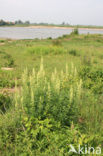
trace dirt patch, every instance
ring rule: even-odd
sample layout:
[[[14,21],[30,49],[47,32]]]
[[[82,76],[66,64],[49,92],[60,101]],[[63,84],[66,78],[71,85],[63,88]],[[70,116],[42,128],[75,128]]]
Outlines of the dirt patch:
[[[0,93],[5,94],[12,94],[17,92],[18,90],[20,92],[21,91],[21,87],[16,87],[18,88],[13,87],[15,88],[6,88],[0,89]]]
[[[1,70],[12,71],[14,68],[2,67]]]
[[[10,40],[9,39],[8,43],[12,43],[14,41]]]
[[[13,93],[17,90],[14,88],[4,88],[0,90],[0,92],[4,94],[5,93]]]
[[[5,43],[0,43],[0,46],[5,45]]]

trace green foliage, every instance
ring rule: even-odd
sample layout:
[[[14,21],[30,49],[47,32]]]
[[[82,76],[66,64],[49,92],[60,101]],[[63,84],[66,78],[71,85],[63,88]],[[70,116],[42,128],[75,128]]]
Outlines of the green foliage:
[[[11,88],[15,86],[15,80],[12,79],[13,75],[12,72],[8,71],[4,71],[0,70],[0,88],[5,88],[3,87]]]
[[[79,31],[78,28],[75,28],[71,33],[71,35],[79,35]]]
[[[81,57],[81,62],[82,64],[87,66],[91,66],[92,62],[91,61],[91,57],[89,56],[85,56],[87,55]]]
[[[0,51],[0,58],[4,61],[0,62],[0,66],[1,66],[4,67],[2,66],[7,67],[13,67],[14,65],[14,61],[11,55],[10,55],[3,51]]]
[[[4,40],[0,40],[0,43],[4,43],[6,41]]]
[[[48,37],[47,39],[52,40],[52,37]]]
[[[61,47],[57,47],[49,46],[50,47],[43,46],[39,46],[37,47],[38,46],[34,47],[28,48],[28,53],[30,54],[43,55],[51,55],[62,54],[67,52],[67,50]]]
[[[63,156],[63,155],[67,156],[72,154],[68,154],[70,147],[69,145],[72,144],[77,150],[77,145],[79,144],[82,146],[86,145],[85,144],[89,146],[97,147],[99,142],[102,142],[102,138],[101,140],[100,136],[92,135],[91,136],[83,134],[80,133],[79,129],[72,124],[71,127],[63,127],[57,122],[52,119],[48,119],[41,120],[36,118],[30,117],[24,115],[21,123],[18,128],[18,126],[16,126],[17,122],[17,119],[15,126],[12,126],[12,125],[15,120],[12,120],[12,122],[10,122],[9,126],[2,125],[2,128],[0,124],[0,137],[0,142],[1,146],[0,147],[1,155],[8,155],[8,153],[11,155],[32,155],[48,156],[46,155],[54,156],[58,155]],[[18,118],[19,120],[21,119],[19,118]]]
[[[80,76],[84,81],[84,87],[88,88],[89,89],[90,89],[95,93],[103,94],[103,70],[101,69],[97,69],[93,70],[92,68],[87,66],[83,66],[81,69],[79,74]]]
[[[12,22],[7,22],[3,20],[0,20],[0,26],[10,26],[15,24]]]
[[[22,80],[23,85],[21,99],[18,99],[19,103],[19,105],[21,100],[21,105],[25,105],[24,106],[26,113],[31,115],[31,114],[35,117],[43,119],[47,117],[51,117],[55,119],[54,120],[58,121],[65,125],[70,125],[71,120],[73,121],[77,119],[76,113],[78,113],[77,105],[78,105],[80,99],[82,81],[80,80],[77,81],[75,75],[75,74],[69,76],[68,74],[68,70],[66,68],[66,74],[63,72],[59,75],[56,70],[51,74],[51,79],[49,79],[48,80],[48,76],[45,75],[45,72],[43,68],[43,64],[41,64],[40,69],[41,70],[37,73],[36,74],[34,68],[32,74],[33,75],[28,76],[28,72],[26,70],[24,73]],[[72,82],[72,86],[71,84]]]
[[[4,118],[2,122],[0,119],[0,142],[1,146],[0,147],[1,155],[7,155],[8,151],[12,155],[37,155],[44,156],[49,155],[53,156],[59,155],[64,156],[62,155],[68,156],[68,152],[70,148],[71,143],[77,150],[79,143],[82,147],[86,145],[92,147],[90,146],[97,147],[99,144],[100,148],[103,140],[98,134],[98,131],[101,130],[102,120],[102,115],[97,116],[94,114],[95,110],[99,112],[98,108],[94,109],[94,103],[95,99],[89,91],[86,95],[83,91],[82,84],[82,80],[78,78],[78,75],[75,68],[72,67],[72,71],[68,74],[68,68],[67,64],[65,72],[58,73],[56,70],[51,74],[50,78],[47,76],[43,67],[43,62],[41,62],[40,69],[37,73],[33,68],[33,72],[29,75],[27,68],[24,72],[22,78],[22,85],[21,92],[17,92],[15,93],[13,102],[12,109],[3,115],[0,115],[1,119]],[[91,108],[87,109],[89,104],[91,104]],[[88,134],[85,130],[85,127],[87,131],[88,129]],[[91,134],[94,130],[95,134],[93,132],[91,136]],[[8,123],[9,119],[11,121]],[[5,101],[4,99],[1,101]]]
[[[69,51],[69,54],[74,56],[78,56],[79,55],[75,49],[73,49]]]
[[[8,95],[0,94],[0,112],[1,112],[5,113],[3,112],[8,111],[6,110],[10,107],[11,101],[10,97]]]
[[[103,137],[103,82],[102,51],[103,35],[87,35],[68,35],[55,40],[61,40],[63,46],[51,45],[53,41],[48,39],[42,40],[5,40],[5,44],[0,44],[0,67],[10,66],[15,67],[13,71],[0,70],[0,111],[0,156],[26,155],[35,156],[62,156],[75,155],[68,153],[71,144],[77,149],[79,144],[83,146],[97,147],[98,146],[102,148]],[[12,100],[11,94],[4,94],[5,88],[9,92],[14,86],[14,80],[16,80],[15,92]],[[44,63],[41,63],[39,71],[40,55],[43,55]],[[16,61],[14,66],[12,62],[7,61],[11,58]],[[64,67],[67,61],[68,66]],[[23,75],[21,76],[22,71],[24,71]],[[68,49],[71,50],[69,54]],[[44,71],[43,65],[46,69]],[[96,60],[97,64],[93,61]],[[23,70],[27,67],[27,70]]]
[[[61,40],[57,39],[53,40],[52,41],[53,46],[61,46],[62,44]]]

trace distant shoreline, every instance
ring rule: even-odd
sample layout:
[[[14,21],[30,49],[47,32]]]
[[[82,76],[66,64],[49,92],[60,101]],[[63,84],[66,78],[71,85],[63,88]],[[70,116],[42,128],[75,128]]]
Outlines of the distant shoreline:
[[[48,28],[61,29],[75,29],[75,27],[70,27],[56,26],[41,26],[37,25],[39,26],[28,26],[25,28]],[[78,29],[85,30],[102,30],[103,32],[103,28],[97,28],[93,27],[95,28],[89,27],[91,28],[87,27],[89,28],[78,27]]]
[[[50,28],[54,29],[52,28],[57,29],[73,29],[78,28],[80,30],[96,30],[103,31],[103,27],[98,27],[100,26],[95,27],[89,26],[88,27],[84,26],[85,27],[81,26],[76,27],[78,26],[63,26],[49,25],[14,25],[12,26],[0,26],[1,27],[18,27],[31,28]]]

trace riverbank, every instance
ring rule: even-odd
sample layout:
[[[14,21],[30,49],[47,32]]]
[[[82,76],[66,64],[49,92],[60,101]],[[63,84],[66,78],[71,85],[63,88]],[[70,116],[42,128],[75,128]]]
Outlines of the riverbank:
[[[37,24],[39,25],[35,25],[29,24],[31,25],[24,24],[26,25],[22,24],[19,24],[21,25],[13,25],[7,26],[9,25],[5,26],[7,25],[3,26],[0,26],[1,27],[19,27],[32,28],[48,28],[61,29],[72,29],[77,28],[81,30],[103,30],[103,26],[67,26],[63,25],[65,26],[61,25],[41,25]]]
[[[33,25],[31,26],[27,26],[27,28],[48,28],[61,29],[73,29],[77,28],[81,30],[102,30],[103,32],[103,28],[101,27],[102,28],[92,27],[86,27],[88,28],[84,27],[80,27],[72,26],[74,27],[61,26],[43,26],[39,25],[37,26]]]

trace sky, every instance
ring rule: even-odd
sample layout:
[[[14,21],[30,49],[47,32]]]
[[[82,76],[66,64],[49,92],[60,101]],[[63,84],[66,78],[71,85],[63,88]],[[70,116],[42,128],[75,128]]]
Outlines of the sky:
[[[74,25],[80,24],[83,25],[99,25],[103,26],[103,0],[0,0],[0,19],[3,19],[7,21],[13,21],[21,19],[22,21],[26,21],[28,20],[35,23],[35,22],[40,23],[40,22],[51,23],[60,24],[63,22],[68,23]]]

